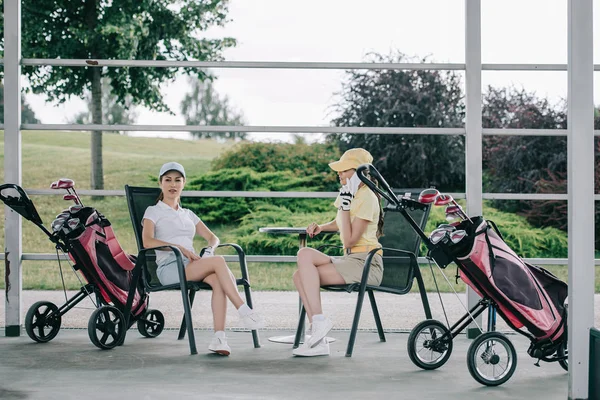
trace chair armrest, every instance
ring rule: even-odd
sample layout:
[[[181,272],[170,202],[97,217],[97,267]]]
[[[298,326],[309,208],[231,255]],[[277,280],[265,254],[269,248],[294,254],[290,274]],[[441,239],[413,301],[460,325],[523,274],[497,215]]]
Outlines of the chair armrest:
[[[238,284],[250,286],[249,274],[248,273],[246,257],[245,253],[241,247],[237,244],[233,243],[222,243],[217,247],[232,247],[236,252],[238,256],[239,263],[242,277],[241,280],[235,279]]]
[[[382,247],[383,251],[384,249],[384,255],[386,251],[389,252],[393,252],[402,253],[406,255],[412,259],[417,259],[416,255],[413,252],[405,250],[392,248]],[[388,255],[390,254],[385,254]]]
[[[163,246],[159,246],[150,248],[143,248],[139,250],[138,255],[138,263],[141,259],[144,261],[140,264],[140,268],[144,267],[142,273],[145,288],[150,286],[146,283],[148,282],[146,257],[146,253],[150,251],[159,250],[168,251],[168,249],[174,252],[176,258],[176,262],[181,285],[186,292],[187,290],[187,280],[185,274],[185,267],[183,263],[182,253],[180,249],[174,246],[168,245]]]

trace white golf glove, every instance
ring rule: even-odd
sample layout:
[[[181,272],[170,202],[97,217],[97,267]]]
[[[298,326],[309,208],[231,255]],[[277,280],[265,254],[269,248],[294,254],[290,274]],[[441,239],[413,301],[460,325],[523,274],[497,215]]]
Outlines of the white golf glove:
[[[214,250],[212,246],[209,246],[204,248],[202,253],[201,254],[201,258],[205,258],[214,256]]]
[[[354,196],[356,193],[358,189],[361,182],[360,178],[359,178],[357,173],[355,172],[352,176],[352,177],[347,180],[347,184],[346,185],[351,195]]]
[[[352,199],[353,199],[353,195],[347,185],[343,185],[340,190],[340,205],[339,209],[343,211],[350,211]]]

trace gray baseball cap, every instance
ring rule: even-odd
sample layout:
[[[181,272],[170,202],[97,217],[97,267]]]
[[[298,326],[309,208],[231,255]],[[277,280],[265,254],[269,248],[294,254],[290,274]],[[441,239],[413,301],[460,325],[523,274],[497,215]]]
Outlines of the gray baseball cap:
[[[184,167],[180,164],[176,162],[166,162],[160,169],[159,176],[159,180],[163,175],[172,170],[180,172],[185,179],[186,177]]]

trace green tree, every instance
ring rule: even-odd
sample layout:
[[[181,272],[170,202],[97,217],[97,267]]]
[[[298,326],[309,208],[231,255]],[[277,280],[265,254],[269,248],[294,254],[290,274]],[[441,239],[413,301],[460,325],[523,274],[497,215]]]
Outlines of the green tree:
[[[134,124],[138,116],[133,103],[131,96],[127,96],[124,104],[120,103],[117,97],[112,93],[109,79],[105,78],[102,81],[102,94],[103,124],[118,124],[125,125]],[[78,124],[91,124],[93,120],[92,116],[93,100],[90,92],[85,94],[85,101],[89,110],[78,113],[70,122]]]
[[[343,83],[339,101],[334,107],[333,125],[342,127],[463,127],[464,113],[464,104],[459,75],[453,72],[421,70],[354,70],[347,72],[347,80]],[[342,151],[354,147],[363,147],[374,155],[374,164],[391,185],[397,187],[427,187],[434,185],[444,191],[464,190],[464,138],[460,136],[432,135],[396,135],[350,134],[329,134],[327,139],[338,143]],[[389,56],[374,54],[369,57],[372,62],[387,63],[409,62],[413,61],[400,52]]]
[[[34,112],[32,108],[28,104],[24,95],[22,95],[21,100],[21,122],[25,124],[36,124],[40,122],[36,117]],[[0,83],[0,121],[4,122],[4,87],[2,83]]]
[[[483,161],[487,179],[484,191],[495,192],[531,193],[538,180],[549,178],[548,171],[559,173],[566,173],[567,163],[567,138],[562,136],[496,136],[486,135],[483,139]],[[485,92],[482,113],[482,124],[484,128],[556,129],[566,129],[567,123],[566,103],[564,101],[555,105],[531,92],[513,87],[507,88],[496,88],[488,87]]]
[[[226,96],[220,96],[214,88],[212,77],[203,81],[195,77],[189,77],[189,82],[191,89],[184,97],[180,105],[180,109],[185,119],[186,124],[191,125],[205,125],[209,126],[220,125],[229,125],[240,126],[245,124],[243,115],[233,110],[229,103],[229,98]],[[245,132],[191,132],[196,138],[210,138],[243,139],[247,136]]]
[[[102,124],[102,77],[108,77],[114,94],[120,104],[126,104],[129,95],[134,104],[140,104],[157,111],[170,111],[160,92],[160,84],[175,79],[178,68],[164,68],[94,67],[95,60],[111,59],[164,60],[189,60],[212,61],[219,60],[224,49],[236,45],[233,38],[211,39],[202,37],[202,32],[213,26],[226,24],[228,0],[180,0],[176,2],[165,0],[84,0],[76,2],[69,0],[22,0],[22,56],[29,58],[90,59],[89,67],[22,67],[34,93],[45,93],[49,101],[65,102],[70,96],[82,96],[89,91],[93,99],[92,120],[94,124]],[[91,156],[92,167],[91,188],[103,189],[102,132],[97,131],[92,133]],[[196,68],[185,68],[184,73],[197,75],[201,80],[206,77],[203,71]],[[3,38],[3,24],[0,28],[0,38]]]

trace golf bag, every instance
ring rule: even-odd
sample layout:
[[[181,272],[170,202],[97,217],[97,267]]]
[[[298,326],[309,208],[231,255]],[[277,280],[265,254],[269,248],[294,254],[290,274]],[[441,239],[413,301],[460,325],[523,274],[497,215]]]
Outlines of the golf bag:
[[[526,263],[505,243],[499,230],[492,221],[487,221],[482,217],[475,217],[457,224],[456,230],[466,230],[466,236],[458,243],[447,242],[439,244],[447,254],[451,256],[458,265],[458,274],[462,280],[482,297],[489,297],[496,305],[496,310],[511,328],[529,337],[533,341],[529,351],[532,357],[543,358],[555,353],[566,332],[566,310],[565,303],[568,293],[568,285],[543,268]]]
[[[68,194],[64,196],[64,200],[73,200],[75,204],[62,211],[51,224],[50,231],[45,227],[33,203],[21,187],[14,184],[0,184],[0,199],[10,208],[39,227],[56,247],[58,261],[60,262],[59,250],[67,254],[73,268],[87,283],[78,278],[82,284],[80,291],[69,299],[60,308],[48,301],[40,301],[32,305],[25,318],[25,327],[28,334],[34,341],[43,343],[52,340],[58,333],[63,315],[88,296],[96,307],[88,323],[88,333],[93,344],[102,349],[110,349],[121,343],[125,335],[125,320],[123,313],[126,304],[136,258],[125,253],[118,242],[109,220],[94,208],[83,206],[74,189],[74,182],[68,178],[52,183],[52,189],[66,189]],[[144,336],[155,337],[161,332],[162,326],[158,329],[146,318],[148,313],[157,311],[147,309],[148,296],[143,287],[139,285],[135,294],[129,323],[138,322],[138,328]]]

